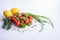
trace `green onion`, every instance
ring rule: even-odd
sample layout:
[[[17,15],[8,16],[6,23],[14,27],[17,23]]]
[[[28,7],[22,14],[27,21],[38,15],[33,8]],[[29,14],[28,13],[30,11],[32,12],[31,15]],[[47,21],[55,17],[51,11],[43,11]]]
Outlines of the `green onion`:
[[[35,15],[31,13],[25,13],[26,16],[31,16],[36,19],[36,20],[42,24],[42,29],[39,32],[41,32],[43,30],[44,23],[46,23],[46,22],[51,24],[54,29],[54,26],[51,20],[44,16],[40,16],[40,15]],[[41,18],[47,19],[46,20],[42,20]],[[45,21],[48,20],[48,21]],[[50,21],[48,22],[48,21]]]
[[[51,20],[48,18],[44,16],[40,16],[39,14],[39,17],[47,19],[48,21],[44,21],[47,22],[49,21],[52,26],[54,29],[54,26]]]

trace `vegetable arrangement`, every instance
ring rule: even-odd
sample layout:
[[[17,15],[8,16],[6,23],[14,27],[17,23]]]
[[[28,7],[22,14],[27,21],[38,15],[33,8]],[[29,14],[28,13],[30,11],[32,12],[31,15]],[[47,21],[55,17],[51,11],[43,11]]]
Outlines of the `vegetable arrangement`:
[[[5,17],[5,18],[3,18],[3,21],[4,22],[2,28],[7,29],[7,30],[11,28],[12,22],[15,26],[19,28],[25,28],[26,26],[29,26],[32,25],[32,22],[33,22],[33,18],[36,19],[37,21],[42,24],[42,29],[39,32],[43,30],[43,25],[44,25],[44,23],[46,23],[46,22],[52,25],[53,28],[54,28],[54,26],[51,20],[44,16],[36,15],[31,13],[24,13],[24,12],[22,13],[22,12],[20,12],[20,10],[18,8],[12,8],[11,10],[6,10],[3,13]],[[41,18],[47,19],[46,20],[43,20]],[[49,20],[47,21],[47,20]]]

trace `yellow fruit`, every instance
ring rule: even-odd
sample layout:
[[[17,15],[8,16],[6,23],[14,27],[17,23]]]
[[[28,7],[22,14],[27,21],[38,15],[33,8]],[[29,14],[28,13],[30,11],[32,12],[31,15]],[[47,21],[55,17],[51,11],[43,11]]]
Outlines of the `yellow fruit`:
[[[11,10],[12,14],[20,13],[20,10],[17,8],[12,8]]]
[[[13,15],[11,12],[12,11],[6,10],[4,12],[4,16],[7,17],[9,17]]]

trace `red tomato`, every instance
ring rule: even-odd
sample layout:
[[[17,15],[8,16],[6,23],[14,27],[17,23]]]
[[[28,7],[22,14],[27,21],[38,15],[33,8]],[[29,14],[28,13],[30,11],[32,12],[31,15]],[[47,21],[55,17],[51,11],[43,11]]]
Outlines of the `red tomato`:
[[[32,16],[28,16],[28,19],[32,19]]]
[[[25,16],[24,13],[21,13],[21,16]]]
[[[13,23],[17,26],[21,25],[20,24],[19,20],[18,22],[14,17],[12,17],[10,18]]]
[[[30,24],[32,21],[32,19],[29,19]]]
[[[20,19],[23,19],[24,16],[20,16]]]
[[[26,24],[29,23],[29,22],[28,18],[27,20],[24,20],[25,25]]]
[[[20,23],[24,23],[24,20],[20,20]]]
[[[20,24],[19,20],[18,22],[17,20],[15,23],[16,26],[19,26]]]

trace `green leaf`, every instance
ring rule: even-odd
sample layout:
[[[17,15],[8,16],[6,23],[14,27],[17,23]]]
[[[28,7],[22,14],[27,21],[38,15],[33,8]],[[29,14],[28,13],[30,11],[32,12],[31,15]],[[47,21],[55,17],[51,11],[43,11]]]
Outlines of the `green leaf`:
[[[21,28],[25,28],[26,26],[26,24],[22,24],[18,27]]]
[[[3,23],[2,28],[5,28],[7,24],[6,21],[6,19],[3,19]]]
[[[4,22],[3,26],[2,27],[2,28],[6,28],[7,30],[11,28],[12,23],[10,19],[8,18],[7,18],[3,20]]]
[[[7,27],[7,30],[11,28],[12,22],[9,20]]]

